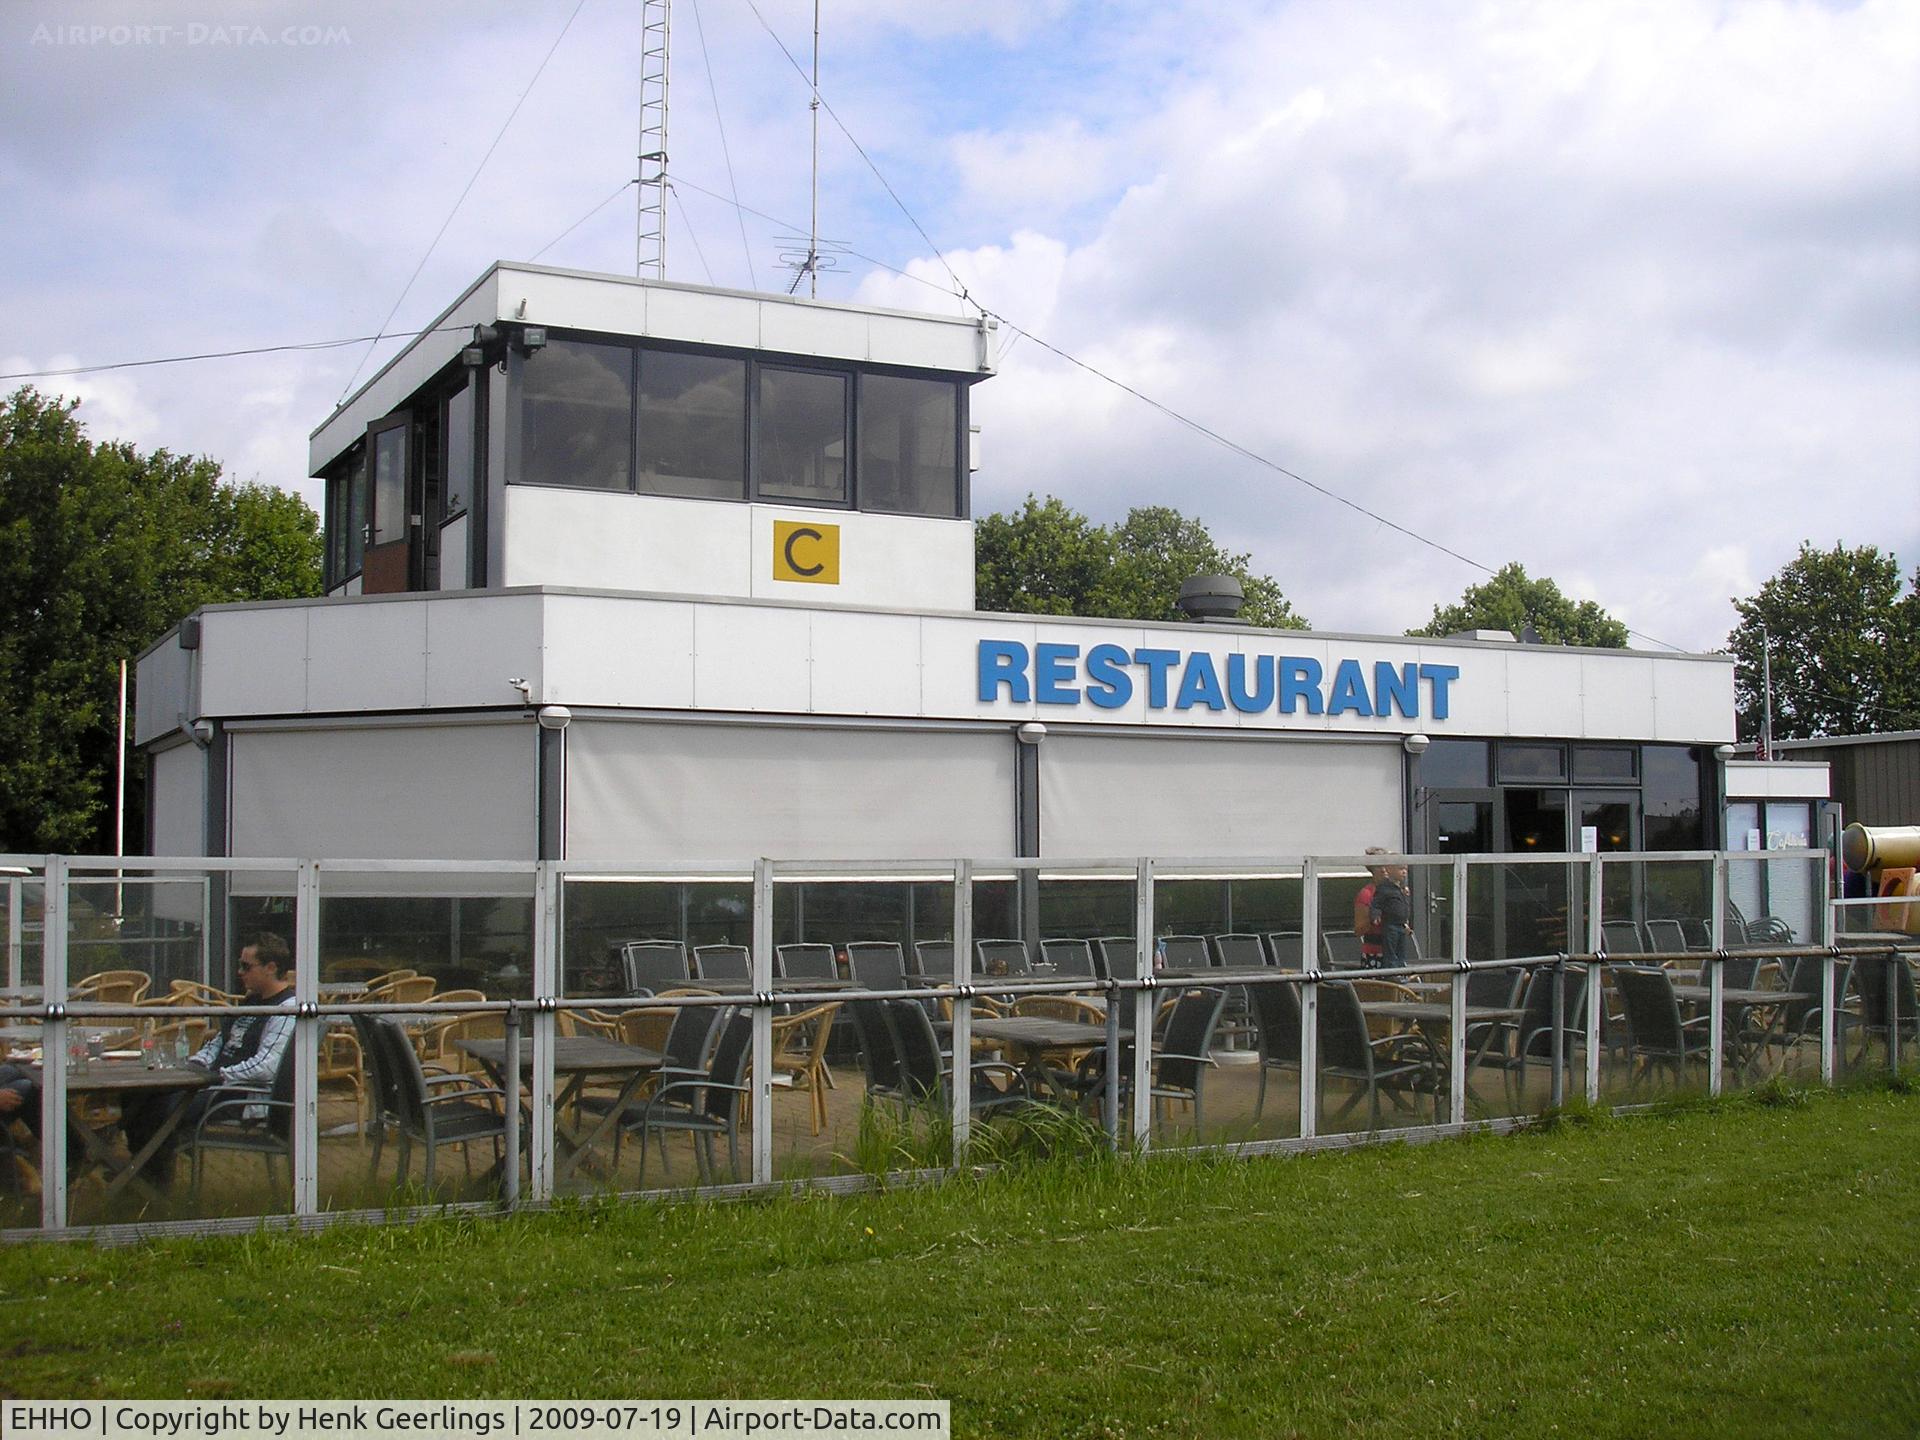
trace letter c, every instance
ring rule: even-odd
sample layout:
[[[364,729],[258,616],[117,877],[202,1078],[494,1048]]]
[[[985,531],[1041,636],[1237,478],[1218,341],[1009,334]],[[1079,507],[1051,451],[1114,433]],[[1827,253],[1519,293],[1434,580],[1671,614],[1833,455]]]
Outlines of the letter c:
[[[817,541],[825,539],[822,533],[809,527],[798,527],[788,532],[783,548],[785,562],[796,575],[813,576],[822,573],[825,567],[823,562],[817,562],[810,566],[801,564],[795,557],[795,542],[804,537]]]

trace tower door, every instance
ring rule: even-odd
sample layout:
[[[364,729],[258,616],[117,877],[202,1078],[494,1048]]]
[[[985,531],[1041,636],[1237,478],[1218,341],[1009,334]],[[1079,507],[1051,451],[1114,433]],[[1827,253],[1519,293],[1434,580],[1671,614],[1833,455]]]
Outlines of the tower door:
[[[398,593],[410,589],[410,539],[419,522],[409,509],[411,498],[411,416],[403,412],[369,426],[368,441],[370,509],[363,560],[362,593]]]

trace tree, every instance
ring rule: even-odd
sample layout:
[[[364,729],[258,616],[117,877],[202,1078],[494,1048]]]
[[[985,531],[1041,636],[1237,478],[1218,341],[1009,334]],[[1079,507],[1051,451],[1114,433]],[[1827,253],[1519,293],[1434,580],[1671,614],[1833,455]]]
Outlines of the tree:
[[[1871,546],[1819,550],[1804,542],[1797,556],[1763,584],[1756,596],[1733,601],[1740,620],[1728,640],[1736,659],[1735,686],[1740,735],[1749,740],[1762,734],[1764,705],[1763,630],[1772,676],[1772,736],[1778,739],[1920,728],[1920,568],[1915,571],[1912,590],[1903,598],[1898,559]]]
[[[78,404],[23,388],[0,402],[0,696],[0,849],[16,851],[105,851],[111,848],[110,786],[117,742],[118,667],[196,608],[221,601],[307,596],[319,593],[321,549],[316,516],[298,496],[263,485],[225,485],[215,462],[157,450],[143,455],[127,443],[90,441],[74,413]],[[137,771],[130,771],[129,796],[138,796]]]
[[[1175,621],[1185,618],[1175,604],[1182,582],[1199,574],[1226,574],[1240,580],[1247,599],[1240,617],[1252,625],[1276,628],[1306,628],[1307,622],[1289,605],[1275,580],[1251,572],[1249,555],[1225,552],[1202,523],[1169,507],[1135,507],[1118,527],[1099,526],[1052,495],[1039,500],[1030,494],[1019,511],[989,515],[976,522],[976,599],[984,611]]]
[[[1574,602],[1549,578],[1531,579],[1519,562],[1508,563],[1487,582],[1467,587],[1457,605],[1436,606],[1428,625],[1405,632],[1411,636],[1442,636],[1470,629],[1498,629],[1522,636],[1529,626],[1543,643],[1608,648],[1626,648],[1629,633],[1627,627],[1592,601]]]

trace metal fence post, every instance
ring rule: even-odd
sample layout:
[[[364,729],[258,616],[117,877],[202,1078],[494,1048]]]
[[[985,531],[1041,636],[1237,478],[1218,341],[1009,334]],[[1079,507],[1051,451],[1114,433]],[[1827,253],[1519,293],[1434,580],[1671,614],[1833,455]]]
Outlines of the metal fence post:
[[[1450,995],[1449,1084],[1449,1116],[1451,1124],[1460,1125],[1466,1121],[1467,1081],[1467,1008],[1470,971],[1456,968]],[[1450,950],[1457,967],[1467,963],[1467,919],[1465,898],[1468,872],[1465,855],[1456,855],[1451,862],[1454,901],[1450,917]]]
[[[971,1074],[964,1068],[971,1064],[971,1024],[973,1016],[971,993],[971,961],[973,920],[972,863],[965,859],[954,862],[952,926],[952,970],[948,980],[958,994],[953,1002],[951,1046],[954,1058],[950,1100],[952,1107],[952,1163],[957,1167],[963,1163],[971,1143]]]
[[[1299,1131],[1302,1139],[1312,1139],[1317,1133],[1318,1111],[1318,974],[1319,914],[1318,861],[1310,856],[1303,862],[1303,871],[1300,972],[1309,977],[1299,989],[1301,1022],[1300,1059]]]
[[[773,862],[764,856],[756,861],[753,871],[751,981],[752,1000],[750,1121],[751,1129],[751,1179],[755,1185],[770,1185],[773,1175],[772,1083],[773,1079]]]
[[[1823,863],[1820,867],[1822,901],[1820,942],[1828,950],[1821,963],[1820,1038],[1820,1074],[1823,1085],[1832,1086],[1837,1075],[1834,1011],[1838,997],[1835,993],[1838,917],[1829,865]]]
[[[555,1149],[554,1060],[556,980],[561,942],[558,874],[552,862],[542,860],[534,865],[533,1001],[532,1043],[533,1057],[530,1092],[531,1112],[528,1198],[537,1203],[553,1198]]]
[[[1604,969],[1597,959],[1590,959],[1587,968],[1587,1099],[1597,1105],[1601,1092],[1600,1058],[1601,1054],[1604,984]],[[1588,856],[1589,888],[1584,945],[1589,958],[1601,954],[1604,933],[1601,910],[1604,894],[1600,855]]]
[[[51,1231],[63,1230],[67,1223],[67,1186],[65,1160],[68,1123],[67,1051],[68,1023],[65,1017],[68,992],[68,866],[64,856],[48,855],[43,872],[42,982],[46,1018],[42,1027],[42,1155],[54,1159],[42,1167],[42,1228]]]
[[[504,1061],[503,1070],[504,1132],[503,1141],[505,1157],[502,1175],[502,1200],[504,1207],[510,1210],[517,1208],[520,1197],[521,1112],[522,1086],[521,1068],[522,1034],[519,1003],[509,999],[504,1019]]]
[[[1898,1074],[1900,1067],[1900,988],[1896,978],[1905,962],[1897,948],[1890,946],[1886,953],[1884,983],[1886,987],[1888,1032],[1887,1050],[1889,1074]]]
[[[292,1161],[294,1215],[310,1216],[318,1212],[318,1105],[317,1073],[322,1022],[316,1011],[319,995],[321,886],[318,861],[309,858],[299,862],[296,880],[294,927],[295,1005]]]
[[[1151,1071],[1153,1024],[1157,993],[1152,987],[1155,975],[1155,866],[1151,857],[1139,860],[1136,885],[1136,973],[1143,986],[1133,994],[1135,1024],[1131,1081],[1131,1126],[1133,1149],[1142,1153],[1150,1149],[1152,1138]],[[1109,1087],[1119,1084],[1118,1055],[1109,1059]]]
[[[18,876],[7,879],[8,918],[7,931],[7,986],[17,990],[24,985],[23,973],[22,918],[23,890],[22,880]]]
[[[1715,856],[1712,869],[1709,954],[1704,963],[1709,989],[1708,1069],[1709,1095],[1719,1096],[1723,1085],[1722,1060],[1724,1046],[1724,1013],[1722,1001],[1724,982],[1724,966],[1720,963],[1725,947],[1725,915],[1728,891],[1728,859],[1724,853]]]

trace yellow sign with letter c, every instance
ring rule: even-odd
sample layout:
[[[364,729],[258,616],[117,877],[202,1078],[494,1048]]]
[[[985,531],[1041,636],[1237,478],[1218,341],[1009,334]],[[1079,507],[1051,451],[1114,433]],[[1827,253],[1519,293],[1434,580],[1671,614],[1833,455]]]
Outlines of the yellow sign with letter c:
[[[832,524],[775,520],[773,531],[773,579],[784,581],[837,585],[840,581],[840,526]]]

